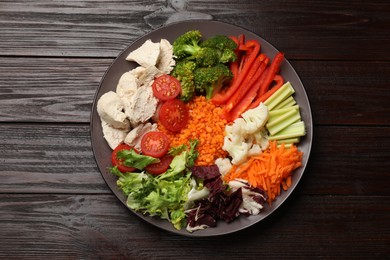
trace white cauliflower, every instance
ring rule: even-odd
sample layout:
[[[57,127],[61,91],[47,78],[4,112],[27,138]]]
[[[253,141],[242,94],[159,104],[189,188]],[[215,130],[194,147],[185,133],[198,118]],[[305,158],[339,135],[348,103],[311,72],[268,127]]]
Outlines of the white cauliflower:
[[[223,176],[225,175],[231,170],[232,166],[232,165],[229,159],[227,158],[217,158],[215,161],[215,163],[217,166],[221,175]]]
[[[242,118],[237,118],[232,124],[225,127],[225,134],[224,143],[222,149],[228,152],[232,159],[231,163],[237,165],[241,164],[249,157],[260,153],[268,147],[268,141],[264,132],[264,126],[268,119],[268,109],[262,102],[258,107],[248,110],[242,114]]]
[[[249,134],[253,134],[264,126],[268,119],[269,115],[267,106],[262,103],[260,103],[260,105],[255,108],[247,110],[246,112],[242,113],[242,117],[245,121],[246,122],[245,127],[246,132]]]

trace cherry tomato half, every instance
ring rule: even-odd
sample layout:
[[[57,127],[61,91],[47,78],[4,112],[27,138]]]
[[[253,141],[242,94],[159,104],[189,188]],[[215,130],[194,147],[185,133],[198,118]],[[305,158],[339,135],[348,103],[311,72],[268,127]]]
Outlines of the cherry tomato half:
[[[144,168],[151,174],[153,174],[155,175],[163,173],[168,169],[171,162],[173,158],[171,155],[167,154],[159,158],[161,162],[150,164]]]
[[[152,132],[148,132],[142,136],[141,143],[141,150],[144,155],[152,156],[153,157],[158,158],[166,154],[169,148],[170,143],[169,140],[168,136],[164,133],[159,131],[150,131]]]
[[[188,109],[185,103],[182,101],[178,99],[173,99],[167,101],[163,103],[159,110],[159,119],[161,123],[167,130],[172,131],[174,132],[179,131],[184,128],[187,124],[188,123],[189,113]]]
[[[177,97],[181,91],[181,87],[180,83],[177,79],[172,76],[165,74],[164,75],[157,77],[154,81],[152,85],[152,88],[154,96],[161,100],[165,101],[168,100],[173,99]]]
[[[113,166],[117,166],[118,170],[124,173],[127,172],[133,172],[137,169],[136,168],[123,165],[123,160],[119,158],[118,159],[117,153],[120,151],[125,150],[129,150],[133,149],[134,151],[138,153],[139,152],[130,146],[122,143],[123,144],[119,144],[113,151],[111,157],[111,161]]]

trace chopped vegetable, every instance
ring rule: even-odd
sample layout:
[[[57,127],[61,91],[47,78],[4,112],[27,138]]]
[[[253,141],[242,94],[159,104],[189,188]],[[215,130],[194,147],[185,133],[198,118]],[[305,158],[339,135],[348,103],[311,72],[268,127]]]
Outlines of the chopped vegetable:
[[[243,201],[241,189],[236,190],[232,192],[228,190],[228,186],[223,183],[217,165],[210,166],[201,166],[191,167],[192,175],[203,180],[204,186],[208,188],[210,192],[207,198],[201,200],[195,201],[195,204],[193,208],[187,211],[188,216],[187,223],[188,221],[187,230],[190,232],[197,230],[216,226],[217,221],[221,219],[229,223],[238,217],[240,213],[239,210]]]
[[[189,112],[189,117],[187,127],[176,133],[172,133],[163,128],[162,122],[159,122],[159,129],[167,134],[170,139],[171,145],[173,147],[177,147],[183,144],[188,144],[189,140],[196,139],[199,141],[197,148],[199,155],[195,165],[210,165],[214,163],[215,159],[226,157],[227,153],[221,148],[223,144],[225,131],[226,120],[221,118],[222,110],[220,107],[216,107],[212,102],[207,100],[204,96],[197,96],[187,104]]]
[[[150,131],[143,135],[141,141],[141,150],[144,155],[148,155],[154,157],[161,157],[166,154],[170,146],[168,137],[165,133],[158,131]]]
[[[167,154],[159,158],[160,162],[150,164],[145,167],[145,170],[149,173],[155,175],[163,173],[169,168],[170,163],[171,163],[173,158],[171,155]]]
[[[173,77],[177,78],[181,85],[181,88],[180,99],[187,103],[189,101],[194,97],[195,91],[194,75],[193,73],[197,67],[196,63],[194,61],[186,60],[181,60],[176,62],[176,65],[172,71],[171,74]]]
[[[227,65],[221,64],[217,64],[216,66],[210,67],[205,67],[199,68],[194,71],[194,77],[195,87],[197,92],[205,95],[207,99],[211,99],[214,95],[220,91],[224,85],[232,79],[233,75]]]
[[[263,73],[267,66],[270,59],[263,54],[259,54],[256,58],[249,71],[242,83],[238,92],[237,90],[227,102],[224,107],[225,111],[228,112],[233,109],[252,88],[254,83],[258,80]],[[252,101],[253,100],[248,100],[248,107]]]
[[[207,67],[214,66],[220,63],[227,63],[236,60],[236,55],[234,51],[237,47],[236,43],[228,37],[224,35],[217,35],[203,41],[201,41],[202,36],[200,31],[196,30],[192,30],[185,33],[176,38],[173,43],[173,54],[179,59],[183,59],[192,60],[196,62],[199,67]]]
[[[237,58],[235,51],[238,46],[236,42],[231,39],[231,38],[224,35],[216,35],[206,39],[202,42],[201,42],[200,46],[204,48],[209,48],[213,50],[219,55],[219,63],[226,63],[235,61]]]
[[[175,228],[180,229],[187,224],[184,204],[188,202],[188,195],[193,185],[191,182],[191,174],[186,165],[192,165],[188,160],[193,160],[196,155],[192,154],[196,150],[190,149],[182,152],[173,158],[168,170],[164,173],[156,176],[153,176],[144,172],[136,173],[123,173],[119,171],[117,167],[111,167],[110,172],[118,177],[117,184],[127,198],[127,206],[132,209],[153,216],[159,216],[160,218],[169,220]],[[195,188],[198,189],[197,185]]]
[[[216,94],[212,99],[214,103],[220,105],[225,104],[228,100],[239,88],[241,84],[247,76],[248,72],[250,71],[251,67],[257,56],[260,50],[260,44],[258,41],[254,40],[250,40],[245,43],[246,44],[238,47],[242,48],[249,52],[250,52],[249,56],[247,57],[242,70],[238,75],[236,80],[232,82],[232,83],[226,91],[227,92]]]
[[[284,58],[284,53],[280,52],[278,52],[275,56],[270,65],[269,70],[268,70],[265,78],[264,81],[260,87],[258,94],[259,98],[260,97],[265,93],[266,93],[275,77],[278,73],[280,69],[281,63],[283,62]]]
[[[127,198],[126,202],[128,207],[136,211],[140,211],[144,214],[155,216],[168,220],[178,229],[182,228],[186,222],[184,210],[184,204],[187,200],[190,189],[190,174],[183,174],[177,177],[175,181],[163,180],[143,172],[139,173],[131,173],[123,174],[113,168],[111,172],[119,177],[117,184]]]
[[[287,82],[278,90],[270,97],[263,103],[268,107],[269,111],[270,110],[274,109],[279,103],[283,101],[290,96],[295,93],[295,91],[290,82]]]
[[[259,82],[268,64],[269,60],[270,59],[263,54],[260,54],[256,60],[254,66],[255,70],[253,75],[248,75],[242,83],[242,85],[238,91],[229,99],[224,107],[224,116],[228,121],[232,121],[239,117],[243,112],[245,112],[252,103],[256,96],[260,86]]]
[[[180,83],[177,79],[172,76],[165,74],[162,75],[158,77],[153,81],[152,88],[154,96],[161,100],[165,101],[171,99],[176,98],[179,94],[181,91],[181,87]]]
[[[217,35],[209,38],[202,41],[202,36],[199,30],[193,30],[185,33],[176,38],[173,44],[173,52],[176,57],[176,65],[171,74],[179,80],[182,86],[181,100],[187,102],[193,98],[195,91],[210,98],[223,87],[224,84],[231,80],[233,75],[227,64],[236,60],[237,56],[235,50],[238,48],[236,42],[224,35]]]
[[[188,109],[185,103],[177,99],[172,99],[167,101],[162,104],[159,110],[159,122],[168,130],[174,132],[180,131],[182,129],[186,127],[188,120]]]
[[[266,106],[261,104],[256,108],[249,110],[243,114],[243,118],[238,118],[231,124],[225,126],[226,135],[224,139],[224,143],[222,149],[226,150],[232,158],[232,164],[238,165],[242,163],[247,160],[250,150],[255,146],[254,142],[256,139],[256,143],[260,143],[263,136],[263,127],[266,122],[268,118],[268,110]]]
[[[246,215],[258,215],[263,207],[263,206],[267,200],[267,195],[264,190],[250,186],[249,182],[245,180],[239,179],[234,179],[228,183],[229,187],[234,191],[241,188],[242,190],[243,201],[239,209],[239,213]]]
[[[242,179],[246,180],[254,187],[260,188],[266,191],[268,198],[268,203],[271,204],[280,193],[282,189],[287,190],[291,183],[291,177],[294,170],[301,166],[303,153],[299,151],[295,145],[293,145],[289,148],[285,148],[283,143],[279,148],[274,140],[270,144],[270,148],[259,155],[252,157],[243,164],[234,166],[229,173],[224,176],[225,182],[229,182],[235,179]]]
[[[199,52],[201,48],[199,45],[200,39],[201,41],[202,36],[201,32],[198,30],[191,30],[181,35],[174,40],[173,45],[173,54],[179,59],[190,56],[194,56]]]
[[[290,145],[292,140],[299,142],[299,137],[306,135],[304,124],[301,119],[299,105],[296,105],[296,102],[292,96],[295,92],[290,82],[287,82],[274,92],[264,103],[270,109],[268,123],[267,121],[266,127],[270,134],[268,138],[270,140],[277,140],[279,144],[283,143],[283,140],[286,139],[286,146]]]
[[[112,165],[117,167],[119,171],[124,172],[132,172],[136,170],[136,168],[134,167],[130,167],[123,164],[123,162],[124,160],[119,158],[118,156],[118,152],[124,150],[130,150],[135,149],[130,146],[126,144],[122,143],[115,148],[111,154],[111,161]]]
[[[133,149],[123,149],[117,152],[117,158],[121,161],[123,165],[129,167],[133,167],[139,170],[143,170],[144,168],[150,164],[159,162],[159,159],[150,156],[144,155],[138,153]]]

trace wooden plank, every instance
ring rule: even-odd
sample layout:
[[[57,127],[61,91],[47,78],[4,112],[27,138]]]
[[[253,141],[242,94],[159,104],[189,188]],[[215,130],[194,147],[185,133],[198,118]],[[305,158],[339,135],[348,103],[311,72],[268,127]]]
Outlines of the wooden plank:
[[[111,193],[98,170],[92,152],[88,125],[0,124],[0,135],[3,139],[0,145],[0,180],[0,193]],[[364,195],[389,195],[388,182],[389,184],[390,153],[388,147],[390,148],[389,127],[338,127],[334,126],[326,127],[314,127],[314,139],[309,164],[296,191],[303,194]]]
[[[109,59],[49,58],[23,58],[4,58],[0,60],[0,122],[73,122],[88,123],[95,93],[105,72],[113,60]],[[390,93],[387,88],[390,81],[390,68],[386,62],[364,62],[322,61],[292,61],[292,64],[302,80],[312,107],[313,120],[315,125],[378,125],[389,126],[390,122],[388,100],[390,100]]]
[[[148,259],[160,258],[165,259],[215,259],[238,258],[255,259],[260,255],[264,258],[293,258],[310,257],[333,258],[360,258],[387,257],[389,252],[388,244],[390,237],[390,232],[388,223],[390,207],[388,197],[364,196],[295,196],[265,220],[242,231],[225,236],[196,239],[175,235],[159,229],[143,221],[128,210],[111,195],[33,195],[29,194],[21,195],[0,194],[0,250],[2,258],[33,258],[38,255],[42,258],[52,257],[59,258],[115,258]]]
[[[170,18],[181,19],[199,18],[212,16],[215,20],[232,23],[255,32],[288,54],[291,59],[307,59],[389,60],[389,56],[384,56],[382,50],[390,45],[390,35],[387,29],[390,23],[388,14],[390,8],[387,1],[378,0],[374,2],[348,1],[288,1],[246,1],[246,3],[225,0],[209,1],[187,1],[186,10],[176,10],[168,5],[168,1],[116,1],[114,5],[105,1],[56,1],[40,0],[38,1],[1,1],[0,6],[0,56],[35,56],[114,57],[129,44],[142,35],[168,22]]]
[[[306,194],[333,194],[382,195],[386,196],[390,195],[388,185],[390,181],[389,169],[390,167],[390,152],[388,148],[390,145],[390,132],[388,127],[338,127],[315,127],[314,132],[312,151],[307,170],[304,175],[298,189]]]
[[[386,126],[390,126],[390,107],[388,101],[390,98],[390,91],[388,91],[388,82],[390,82],[390,67],[387,62],[350,62],[306,61],[292,61],[292,64],[303,82],[311,105],[314,124],[323,125],[365,125]]]
[[[58,59],[14,58],[4,58],[0,60],[0,115],[1,121],[24,122],[89,122],[93,99],[101,79],[111,63],[113,59],[71,59],[63,58]]]
[[[0,126],[0,135],[3,139],[0,145],[0,161],[2,166],[0,170],[1,181],[0,186],[0,192],[23,193],[110,193],[107,186],[97,168],[93,155],[91,147],[89,131],[89,126],[83,125],[35,125],[8,124]]]

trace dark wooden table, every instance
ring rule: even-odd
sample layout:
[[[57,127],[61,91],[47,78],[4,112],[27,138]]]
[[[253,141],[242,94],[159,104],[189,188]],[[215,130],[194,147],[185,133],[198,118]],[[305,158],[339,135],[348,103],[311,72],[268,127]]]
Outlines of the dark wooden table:
[[[0,4],[0,258],[64,258],[69,259],[88,258],[178,259],[277,258],[387,258],[390,253],[390,7],[389,1],[255,1],[251,0],[183,1],[185,7],[174,9],[177,3],[170,4],[166,1],[55,1],[39,0],[35,1],[3,0]],[[91,148],[89,121],[93,98],[103,74],[116,56],[137,38],[172,20],[194,18],[217,20],[234,24],[255,32],[283,51],[302,79],[311,103],[314,126],[314,138],[311,156],[306,172],[294,193],[277,211],[263,221],[245,230],[225,236],[209,238],[192,238],[180,236],[161,230],[145,222],[130,212],[113,194],[104,181],[96,165]]]

